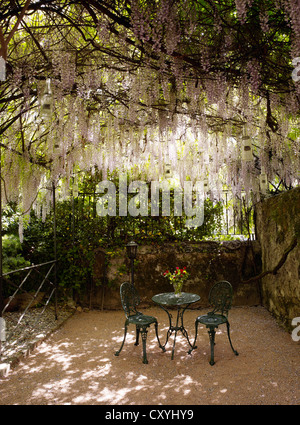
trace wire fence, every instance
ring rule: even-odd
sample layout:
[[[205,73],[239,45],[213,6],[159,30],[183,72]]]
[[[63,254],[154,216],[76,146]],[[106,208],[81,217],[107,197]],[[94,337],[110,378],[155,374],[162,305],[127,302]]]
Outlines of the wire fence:
[[[17,344],[17,340],[26,338],[42,324],[42,317],[45,313],[46,308],[51,306],[51,314],[56,321],[58,315],[57,308],[56,262],[56,260],[51,261],[8,272],[2,275],[3,301],[3,307],[0,316],[0,332],[1,338],[0,355],[3,355],[3,350],[8,351],[10,347]],[[34,307],[34,315],[32,313]],[[30,316],[30,321],[27,317]]]
[[[196,228],[189,228],[186,224],[187,215],[176,216],[171,208],[169,216],[152,216],[150,213],[145,216],[130,216],[130,214],[124,217],[117,214],[114,216],[107,215],[100,218],[97,214],[97,203],[102,195],[96,192],[90,193],[81,192],[73,201],[72,222],[73,235],[80,234],[80,226],[86,227],[90,226],[91,236],[94,232],[94,237],[111,245],[115,244],[118,239],[126,243],[132,238],[138,241],[146,243],[146,242],[171,240],[187,240],[200,241],[207,237],[213,238],[217,238],[221,236],[225,238],[255,239],[255,235],[253,223],[253,209],[250,207],[246,207],[242,199],[239,203],[230,192],[224,192],[220,201],[213,203],[209,201],[204,204],[204,221],[202,225]]]

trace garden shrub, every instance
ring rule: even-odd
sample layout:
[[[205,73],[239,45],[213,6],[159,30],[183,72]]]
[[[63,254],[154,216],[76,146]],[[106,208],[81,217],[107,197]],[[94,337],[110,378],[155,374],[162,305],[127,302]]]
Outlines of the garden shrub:
[[[100,177],[88,175],[81,183],[80,191],[78,198],[56,202],[56,232],[58,265],[57,270],[58,285],[62,288],[71,288],[80,292],[92,280],[95,250],[100,247],[112,252],[123,246],[133,238],[138,244],[159,244],[171,241],[178,242],[187,240],[196,242],[212,236],[221,231],[221,224],[223,208],[221,203],[214,203],[210,200],[205,200],[204,211],[204,224],[196,229],[190,229],[185,226],[185,216],[175,217],[171,208],[171,216],[165,216],[152,217],[150,213],[147,217],[133,217],[129,215],[125,217],[115,216],[99,217],[96,212],[96,204],[97,200],[96,187]],[[27,263],[39,264],[54,259],[54,241],[53,210],[48,214],[45,220],[38,218],[32,210],[29,222],[24,230],[23,255]],[[16,225],[11,219],[10,228],[16,230]],[[173,192],[171,192],[171,206],[173,205]],[[116,188],[119,183],[116,179]]]

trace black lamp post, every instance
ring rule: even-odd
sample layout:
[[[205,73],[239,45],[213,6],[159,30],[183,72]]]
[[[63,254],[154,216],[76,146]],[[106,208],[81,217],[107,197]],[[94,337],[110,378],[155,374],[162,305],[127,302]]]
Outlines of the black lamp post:
[[[138,246],[133,240],[126,245],[127,255],[128,257],[131,261],[131,284],[134,285],[134,259],[136,258],[137,250],[137,246]]]

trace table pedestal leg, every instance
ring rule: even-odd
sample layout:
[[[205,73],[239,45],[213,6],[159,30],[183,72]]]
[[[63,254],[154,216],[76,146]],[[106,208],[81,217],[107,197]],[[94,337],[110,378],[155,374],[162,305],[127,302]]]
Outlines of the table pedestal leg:
[[[175,346],[176,341],[177,331],[179,328],[181,331],[180,326],[178,329],[178,325],[180,309],[178,309],[177,314],[176,324],[175,329],[173,326],[173,330],[175,330],[174,340],[172,352],[171,358],[173,361],[174,356]]]
[[[173,331],[172,320],[172,316],[168,311],[168,310],[161,305],[159,305],[160,308],[164,310],[167,314],[169,319],[169,329],[168,329],[165,343],[162,346],[164,349],[167,343],[169,338]]]
[[[188,307],[191,304],[189,304],[181,311],[181,306],[178,306],[177,313],[176,322],[176,326],[172,326],[172,316],[166,308],[164,308],[161,304],[160,307],[167,313],[169,320],[169,330],[168,328],[165,344],[163,345],[164,349],[166,345],[171,334],[175,331],[171,358],[173,361],[174,357],[175,348],[177,333],[177,331],[180,331],[187,340],[191,348],[192,344],[190,343],[187,331],[184,327],[183,320],[183,316],[185,311]],[[180,319],[180,327],[179,324],[179,317]]]

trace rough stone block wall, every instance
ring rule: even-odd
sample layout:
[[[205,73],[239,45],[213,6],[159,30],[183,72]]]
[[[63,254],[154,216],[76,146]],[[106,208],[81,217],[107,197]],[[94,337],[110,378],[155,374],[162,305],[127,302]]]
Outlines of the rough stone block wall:
[[[296,243],[296,245],[288,254],[285,262],[276,274],[268,274],[262,278],[262,298],[263,304],[282,325],[288,330],[292,329],[291,324],[293,317],[300,317],[300,265],[299,261],[300,257],[300,187],[265,200],[256,206],[256,226],[257,238],[260,242],[262,254],[262,272],[274,270],[286,252]]]
[[[164,292],[172,292],[173,288],[167,279],[163,277],[163,272],[168,269],[174,270],[176,266],[181,268],[185,266],[190,274],[189,279],[184,283],[183,291],[199,294],[201,299],[197,306],[208,306],[208,294],[212,285],[219,280],[227,280],[232,284],[234,291],[234,305],[256,305],[260,304],[259,282],[243,283],[244,281],[260,272],[260,247],[256,241],[243,242],[237,241],[220,243],[214,242],[188,243],[169,243],[162,246],[157,245],[139,246],[137,258],[135,265],[135,284],[141,296],[142,306],[154,305],[151,299],[153,295]],[[106,282],[105,289],[103,286],[95,287],[91,298],[92,302],[92,307],[112,309],[121,308],[119,290],[120,284],[130,279],[130,266],[125,251],[109,259],[106,274]],[[101,279],[99,263],[95,270],[95,278]],[[103,263],[102,257],[103,253],[99,253],[99,261]]]

